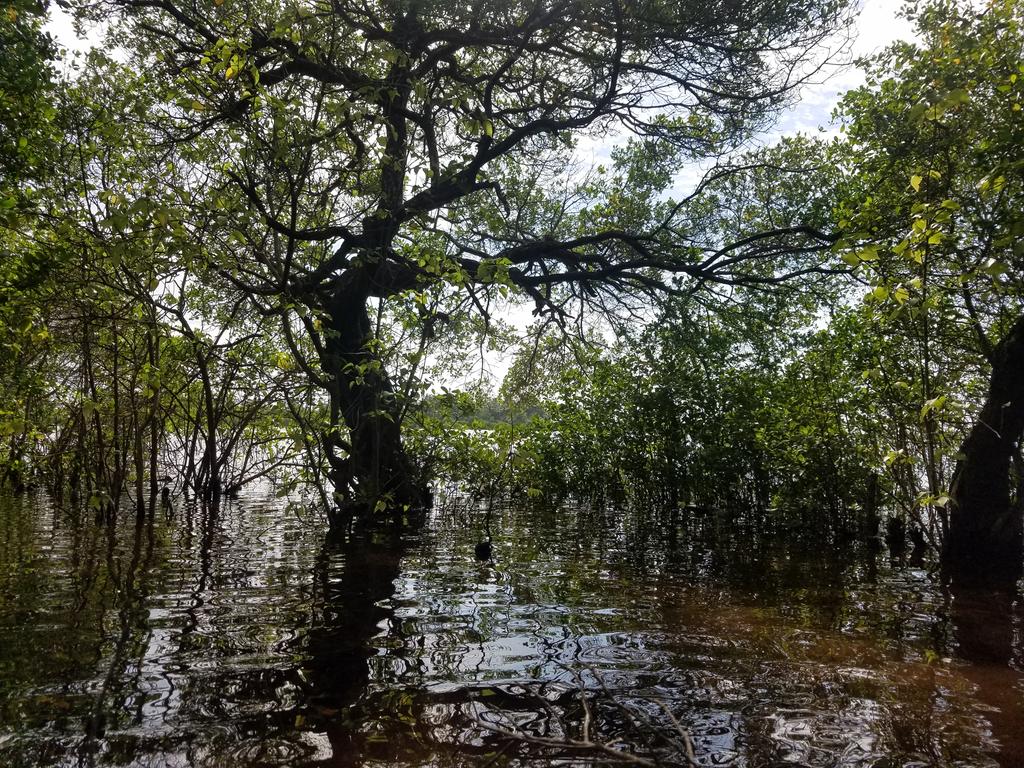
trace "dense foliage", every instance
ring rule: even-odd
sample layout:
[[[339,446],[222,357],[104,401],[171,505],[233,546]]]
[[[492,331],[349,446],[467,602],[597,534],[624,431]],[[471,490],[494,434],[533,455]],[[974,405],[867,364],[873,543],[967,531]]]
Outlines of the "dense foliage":
[[[833,253],[849,270],[846,279],[774,289],[675,299],[646,330],[627,332],[613,348],[578,365],[557,364],[562,374],[533,370],[536,350],[527,350],[517,365],[543,383],[542,416],[517,427],[518,438],[507,437],[500,449],[525,468],[519,488],[541,485],[575,496],[634,495],[659,503],[791,505],[864,510],[870,519],[883,504],[920,539],[946,551],[965,541],[968,562],[977,564],[985,536],[1000,543],[989,555],[1019,560],[1021,460],[1020,262],[1021,248],[1021,84],[1024,66],[1020,3],[999,3],[979,9],[942,1],[911,8],[920,42],[900,43],[864,64],[868,82],[845,96],[836,114],[844,133],[833,142],[793,140],[750,158],[757,171],[716,186],[716,204],[737,214],[740,228],[754,220],[801,211],[802,220],[841,234]],[[529,387],[508,387],[512,399]],[[800,177],[784,170],[809,169]]]
[[[312,488],[335,524],[408,514],[426,503],[425,483],[440,478],[483,500],[511,493],[550,500],[573,497],[627,504],[797,506],[874,517],[883,506],[933,546],[978,551],[997,539],[1019,549],[1024,406],[1024,316],[1021,305],[1023,5],[1016,1],[974,6],[946,0],[907,6],[919,35],[863,63],[868,79],[840,101],[837,140],[793,138],[753,151],[744,148],[821,65],[851,18],[845,2],[750,3],[482,2],[188,3],[112,0],[70,5],[80,23],[102,18],[121,53],[92,52],[64,78],[55,74],[59,53],[42,30],[45,8],[13,1],[0,19],[0,482],[16,488],[43,481],[110,511],[128,494],[139,511],[152,508],[167,481],[212,499],[259,478],[272,477],[282,491]],[[459,385],[502,347],[516,356],[499,392]],[[580,142],[614,144],[601,166],[582,166]],[[704,174],[683,190],[680,173]]]

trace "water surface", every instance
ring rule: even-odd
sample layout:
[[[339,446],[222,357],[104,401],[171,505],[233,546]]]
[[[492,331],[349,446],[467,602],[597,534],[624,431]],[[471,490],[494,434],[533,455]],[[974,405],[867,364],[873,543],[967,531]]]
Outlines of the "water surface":
[[[949,593],[923,563],[892,560],[884,548],[809,517],[698,512],[660,513],[570,509],[507,509],[495,515],[495,562],[480,565],[472,557],[483,526],[478,512],[440,508],[419,533],[401,538],[382,533],[347,543],[326,541],[319,519],[277,499],[250,496],[215,509],[191,507],[138,524],[131,514],[110,525],[37,496],[0,497],[0,766],[372,766],[593,764],[613,754],[557,746],[569,740],[617,741],[611,748],[667,764],[685,764],[687,739],[700,765],[771,766],[1024,765],[1024,690],[1021,643],[1022,611],[1015,595]]]

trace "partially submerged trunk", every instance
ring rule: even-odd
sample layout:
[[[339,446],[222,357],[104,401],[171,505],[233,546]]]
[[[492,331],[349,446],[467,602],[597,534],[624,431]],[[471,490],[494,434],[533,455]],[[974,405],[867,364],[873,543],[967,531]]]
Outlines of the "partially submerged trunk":
[[[1011,466],[1024,430],[1024,315],[1016,322],[994,352],[989,392],[981,412],[961,448],[962,457],[957,466],[951,485],[951,519],[944,555],[944,566],[960,582],[1013,581],[1020,576],[1022,561],[1022,517],[1019,501],[1012,497]]]
[[[324,346],[321,359],[330,394],[332,431],[327,440],[332,480],[345,520],[357,516],[365,520],[385,512],[394,515],[423,506],[426,489],[415,479],[413,468],[403,448],[400,429],[400,403],[374,346],[375,336],[367,308],[368,293],[359,289],[337,293],[327,308],[329,319],[324,324]]]

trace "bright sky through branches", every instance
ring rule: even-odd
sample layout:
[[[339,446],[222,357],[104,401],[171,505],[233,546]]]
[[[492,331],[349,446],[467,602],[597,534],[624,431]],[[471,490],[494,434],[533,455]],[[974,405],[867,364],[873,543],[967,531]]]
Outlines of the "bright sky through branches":
[[[851,64],[840,66],[831,66],[819,73],[818,82],[805,86],[792,106],[781,115],[774,128],[758,140],[757,144],[768,145],[775,143],[780,137],[799,133],[816,134],[820,132],[835,133],[837,128],[831,122],[831,114],[843,93],[861,84],[864,78],[861,70]],[[902,0],[865,0],[857,17],[852,44],[843,61],[872,55],[898,39],[910,39],[913,35],[913,26],[899,15]],[[94,29],[84,39],[76,37],[69,16],[51,3],[51,19],[45,29],[69,52],[87,50],[101,43],[102,31]],[[616,141],[612,136],[582,137],[577,146],[578,167],[585,168],[609,161],[610,152]],[[510,357],[488,352],[480,358],[485,375],[498,382],[503,377],[511,362]],[[686,193],[702,176],[701,168],[681,168],[672,195]],[[527,308],[512,307],[505,317],[517,326],[525,327],[532,319]],[[110,51],[116,58],[118,52]]]
[[[864,80],[863,72],[853,65],[836,71],[825,82],[807,87],[801,92],[799,100],[783,116],[776,128],[775,135],[789,135],[801,132],[806,133],[817,132],[819,128],[830,128],[831,113],[843,93],[862,84]],[[879,52],[891,43],[901,39],[912,39],[914,35],[912,24],[898,15],[903,3],[898,0],[866,0],[857,18],[856,33],[851,52],[854,58],[866,57]]]

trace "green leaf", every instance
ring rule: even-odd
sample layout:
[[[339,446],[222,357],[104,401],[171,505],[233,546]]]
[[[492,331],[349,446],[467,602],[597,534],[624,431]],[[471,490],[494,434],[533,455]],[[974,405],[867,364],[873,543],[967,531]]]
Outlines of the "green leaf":
[[[947,395],[941,395],[925,402],[920,411],[920,419],[922,422],[934,411],[940,410],[947,400]]]
[[[960,104],[966,104],[970,102],[970,95],[967,90],[960,88],[959,89],[955,89],[948,94],[945,101],[949,104],[953,105]]]
[[[994,277],[996,277],[1007,272],[1008,269],[1006,264],[993,258],[988,258],[981,270],[984,274]]]
[[[484,283],[489,283],[493,281],[496,269],[496,263],[492,260],[483,260],[478,266],[476,272],[477,279]]]
[[[861,249],[857,254],[857,258],[861,261],[876,261],[879,257],[877,245],[869,245]]]

